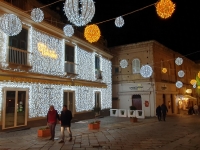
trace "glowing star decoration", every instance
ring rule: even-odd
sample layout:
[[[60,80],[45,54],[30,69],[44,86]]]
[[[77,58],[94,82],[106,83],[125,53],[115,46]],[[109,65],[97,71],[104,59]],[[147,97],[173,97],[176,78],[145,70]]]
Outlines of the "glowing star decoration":
[[[183,61],[183,59],[179,57],[178,58],[177,57],[175,61],[176,65],[180,65],[178,66],[182,65]]]
[[[38,23],[43,21],[44,17],[44,15],[43,11],[39,8],[34,8],[31,13],[31,19],[36,22]]]
[[[120,61],[120,64],[121,68],[126,68],[128,65],[128,63],[126,59],[124,59]]]
[[[115,25],[118,27],[122,27],[124,24],[124,19],[120,16],[121,17],[117,17],[115,20]]]
[[[90,25],[89,25],[85,28],[84,33],[84,35],[86,39],[87,40],[91,43],[96,42],[98,41],[101,35],[100,34],[100,30],[98,26],[94,24]]]
[[[50,57],[54,59],[57,59],[58,57],[58,56],[55,51],[48,48],[44,43],[38,42],[37,47],[38,47],[38,51],[44,56]]]
[[[170,17],[173,13],[175,9],[175,4],[170,0],[160,0],[156,5],[156,9],[157,13],[160,17],[165,19]]]
[[[66,25],[65,25],[63,29],[64,33],[67,37],[71,37],[74,33],[74,27],[73,29],[72,25],[68,25],[70,24]]]
[[[193,78],[190,82],[190,84],[194,85],[195,84],[198,82],[194,79]]]
[[[177,81],[176,84],[177,89],[178,88],[182,88],[183,84],[181,81]]]
[[[167,68],[162,68],[162,72],[165,73],[167,73]]]
[[[183,70],[180,70],[178,73],[179,78],[180,77],[184,77],[185,74]]]
[[[83,26],[89,23],[92,19],[95,13],[95,6],[93,0],[66,0],[64,6],[64,10],[67,17],[69,21],[77,26]]]
[[[0,28],[3,32],[9,36],[14,36],[20,33],[22,29],[22,23],[21,21],[16,15],[12,14],[5,14],[1,17],[0,18]]]
[[[147,78],[151,76],[153,71],[151,67],[152,66],[146,65],[145,65],[141,67],[140,72],[141,76],[145,78]]]

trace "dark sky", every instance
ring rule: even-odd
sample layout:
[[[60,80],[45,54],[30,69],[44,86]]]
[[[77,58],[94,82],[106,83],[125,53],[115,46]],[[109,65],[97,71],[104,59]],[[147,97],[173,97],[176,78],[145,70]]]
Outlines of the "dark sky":
[[[153,6],[140,11],[129,15],[124,17],[125,25],[121,28],[115,27],[114,20],[100,24],[98,25],[101,31],[102,36],[106,39],[108,43],[108,47],[110,47],[145,41],[151,40],[155,40],[159,42],[167,47],[184,55],[193,60],[199,60],[200,52],[190,55],[187,55],[194,52],[200,51],[200,15],[199,0],[172,0],[176,5],[175,11],[171,17],[167,19],[162,19],[157,15],[155,7]],[[97,23],[109,19],[114,18],[127,13],[146,6],[151,4],[157,2],[156,0],[94,0],[96,10],[95,15],[91,23]],[[51,9],[57,10],[59,6],[60,10],[59,13],[63,16],[63,20],[67,18],[64,16],[63,5],[64,1],[53,5]],[[41,3],[48,4],[57,0],[39,0]]]

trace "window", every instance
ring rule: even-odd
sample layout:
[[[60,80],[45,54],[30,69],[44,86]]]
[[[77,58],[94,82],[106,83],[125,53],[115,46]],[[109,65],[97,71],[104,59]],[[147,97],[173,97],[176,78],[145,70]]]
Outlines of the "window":
[[[14,36],[9,36],[9,63],[24,65],[27,65],[27,57],[28,51],[27,53],[28,34],[28,30],[23,28],[22,29],[22,30],[18,35]]]
[[[115,67],[114,69],[115,73],[119,73],[119,67]]]
[[[132,65],[133,73],[140,73],[140,60],[136,58],[136,60],[135,58],[132,62]]]
[[[74,47],[67,45],[65,45],[65,61],[74,62]]]
[[[97,56],[95,56],[95,69],[100,70],[100,58]]]
[[[65,72],[70,73],[75,73],[75,69],[74,58],[74,47],[73,46],[65,45]]]
[[[95,56],[95,75],[96,79],[102,79],[100,67],[100,58],[97,56]]]

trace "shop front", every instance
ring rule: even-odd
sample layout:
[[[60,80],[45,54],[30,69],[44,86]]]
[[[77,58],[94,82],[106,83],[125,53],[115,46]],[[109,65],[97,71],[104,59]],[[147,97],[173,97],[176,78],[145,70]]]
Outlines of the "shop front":
[[[177,95],[176,97],[176,101],[178,112],[178,114],[188,114],[190,108],[193,108],[194,105],[197,104],[197,98],[193,97],[189,95]]]

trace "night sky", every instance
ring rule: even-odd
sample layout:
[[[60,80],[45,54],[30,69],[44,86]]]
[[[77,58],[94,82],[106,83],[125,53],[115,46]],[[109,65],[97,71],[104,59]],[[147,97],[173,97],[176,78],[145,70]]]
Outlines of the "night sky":
[[[106,39],[109,47],[117,46],[151,40],[155,40],[169,48],[182,54],[193,60],[199,60],[200,52],[200,15],[199,0],[172,0],[176,5],[175,11],[171,17],[167,19],[162,19],[157,15],[155,7],[153,6],[127,16],[123,17],[125,22],[124,26],[121,28],[115,27],[114,20],[100,24],[98,25],[101,31],[102,36]],[[157,2],[156,0],[94,0],[96,10],[95,15],[91,23],[97,23],[109,19],[117,17],[135,10]],[[64,1],[55,4],[50,7],[61,15],[63,21],[67,20],[66,16],[64,15],[63,6]],[[48,4],[57,0],[38,0],[44,4]],[[83,27],[78,29],[83,31]]]

